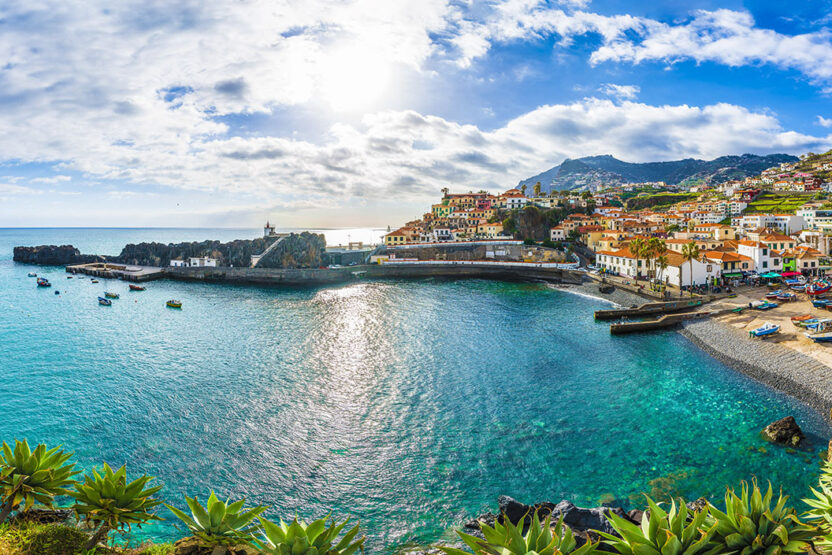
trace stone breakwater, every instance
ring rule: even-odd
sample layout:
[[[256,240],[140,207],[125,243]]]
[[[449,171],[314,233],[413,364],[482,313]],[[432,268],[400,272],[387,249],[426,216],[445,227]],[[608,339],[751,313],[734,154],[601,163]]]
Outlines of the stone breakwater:
[[[801,353],[776,344],[758,340],[751,341],[745,333],[729,325],[711,319],[684,324],[681,333],[710,355],[737,370],[769,386],[800,399],[825,415],[829,415],[832,408],[832,369]]]

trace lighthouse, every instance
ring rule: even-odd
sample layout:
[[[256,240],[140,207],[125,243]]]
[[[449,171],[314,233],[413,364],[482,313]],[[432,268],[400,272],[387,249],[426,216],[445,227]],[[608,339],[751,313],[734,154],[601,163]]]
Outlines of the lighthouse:
[[[275,235],[275,227],[270,225],[270,224],[267,220],[267,222],[264,227],[264,237],[267,238]]]

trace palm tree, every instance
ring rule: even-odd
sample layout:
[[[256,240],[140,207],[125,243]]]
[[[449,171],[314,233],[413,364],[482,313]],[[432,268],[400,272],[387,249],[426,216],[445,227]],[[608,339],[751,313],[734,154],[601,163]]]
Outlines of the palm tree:
[[[666,253],[667,249],[665,241],[662,239],[653,237],[648,240],[649,252],[649,257],[653,273],[652,277],[655,277],[655,266],[656,258]]]
[[[642,257],[644,255],[647,244],[642,238],[637,237],[631,241],[630,240],[629,249],[636,258],[636,266],[635,279],[637,283],[639,276],[639,261]]]
[[[690,266],[691,284],[693,286],[693,260],[699,258],[699,247],[693,240],[682,246],[682,255],[684,260],[689,262]],[[682,270],[680,266],[680,291],[682,284],[682,280],[681,276]],[[693,290],[691,287],[690,294],[693,297]]]
[[[524,184],[520,187],[520,189],[524,197],[526,192],[527,186],[528,185]]]
[[[663,276],[664,272],[668,267],[668,259],[667,255],[663,253],[659,255],[656,259],[657,264],[658,268],[658,275]]]
[[[539,198],[540,197],[541,189],[541,184],[538,180],[538,182],[536,182],[533,188],[534,192],[534,196],[535,198]]]

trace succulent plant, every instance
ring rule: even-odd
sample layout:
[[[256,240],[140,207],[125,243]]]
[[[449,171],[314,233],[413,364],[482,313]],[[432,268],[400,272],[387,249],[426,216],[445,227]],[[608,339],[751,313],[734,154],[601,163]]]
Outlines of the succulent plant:
[[[553,530],[550,514],[541,522],[536,511],[524,536],[522,532],[524,518],[519,525],[512,524],[507,518],[503,524],[498,522],[492,527],[482,523],[480,527],[485,540],[459,531],[457,533],[466,545],[477,555],[525,555],[529,554],[542,555],[589,555],[597,552],[597,543],[588,542],[579,548],[571,530],[563,524],[563,515],[558,519]],[[440,545],[439,549],[448,555],[470,555],[465,550]]]
[[[131,482],[127,481],[126,469],[124,465],[115,472],[105,463],[101,472],[93,469],[91,475],[86,475],[83,482],[75,485],[76,491],[69,494],[77,500],[74,508],[80,518],[92,524],[96,529],[86,549],[94,548],[112,530],[123,531],[152,520],[161,520],[158,516],[149,511],[161,503],[152,497],[163,486],[145,487],[155,478],[145,475]]]
[[[4,522],[15,509],[25,511],[31,508],[36,501],[51,508],[56,496],[69,494],[67,488],[75,483],[73,476],[80,472],[73,470],[75,463],[68,463],[73,454],[62,451],[59,446],[48,450],[44,444],[38,444],[33,452],[26,441],[15,441],[14,451],[7,443],[3,441],[0,457],[0,523]]]
[[[359,532],[360,525],[355,526],[343,535],[339,541],[334,543],[350,519],[338,524],[327,517],[308,524],[295,518],[288,526],[282,519],[279,524],[260,518],[263,529],[264,539],[255,541],[257,545],[265,554],[272,555],[350,555],[359,550],[363,553],[365,537],[355,539]]]
[[[819,480],[817,489],[811,488],[814,497],[802,500],[812,508],[805,515],[809,523],[817,527],[817,535],[814,541],[815,545],[828,551],[832,549],[832,460],[826,459]]]
[[[621,536],[620,538],[609,534],[601,533],[607,544],[623,555],[691,555],[720,553],[721,546],[716,545],[710,540],[715,532],[715,524],[706,530],[704,524],[708,511],[689,511],[683,500],[679,500],[678,509],[675,501],[671,501],[670,510],[666,512],[647,496],[649,508],[642,516],[641,526],[637,526],[615,514],[611,514],[608,519],[613,527]]]
[[[789,497],[779,494],[776,504],[772,507],[773,492],[770,483],[764,496],[754,480],[750,486],[747,482],[742,483],[740,497],[730,489],[726,492],[724,513],[710,504],[706,526],[717,526],[712,540],[723,547],[721,553],[737,553],[741,555],[795,553],[805,551],[816,534],[816,530],[800,521],[793,508],[785,506]]]
[[[191,516],[176,508],[166,504],[164,505],[183,521],[194,536],[199,539],[203,546],[230,546],[243,544],[250,545],[254,538],[253,534],[259,527],[251,523],[268,507],[258,506],[250,509],[244,508],[245,499],[230,503],[230,499],[224,502],[218,499],[212,490],[205,507],[200,504],[196,496],[192,498],[184,497],[191,512]]]

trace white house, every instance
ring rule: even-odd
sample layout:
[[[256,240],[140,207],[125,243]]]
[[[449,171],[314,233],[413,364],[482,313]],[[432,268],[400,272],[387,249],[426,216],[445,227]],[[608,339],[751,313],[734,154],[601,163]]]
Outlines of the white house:
[[[564,228],[562,225],[557,225],[559,226],[552,227],[550,231],[550,238],[552,242],[561,241],[566,240],[566,236]]]
[[[505,199],[507,210],[518,209],[523,208],[529,201],[528,197],[522,196],[510,196]]]
[[[669,284],[679,286],[680,282],[683,287],[693,285],[705,285],[721,275],[721,266],[705,259],[694,259],[690,261],[686,260],[682,255],[673,251],[669,251],[665,254],[668,260],[668,266],[664,272],[658,277]]]
[[[190,257],[188,263],[188,267],[217,267],[217,259],[206,257]]]
[[[186,265],[185,261],[181,259],[171,259],[169,265],[172,267],[185,267]]]
[[[737,249],[738,254],[748,257],[753,261],[753,270],[758,273],[765,273],[771,271],[777,271],[782,269],[782,262],[781,253],[770,249],[769,246],[759,241],[742,240],[738,242]]]
[[[751,215],[744,215],[740,220],[741,227],[746,230],[761,228],[775,228],[786,235],[790,235],[799,231],[805,227],[805,222],[803,217],[798,215],[784,214],[753,214]]]

